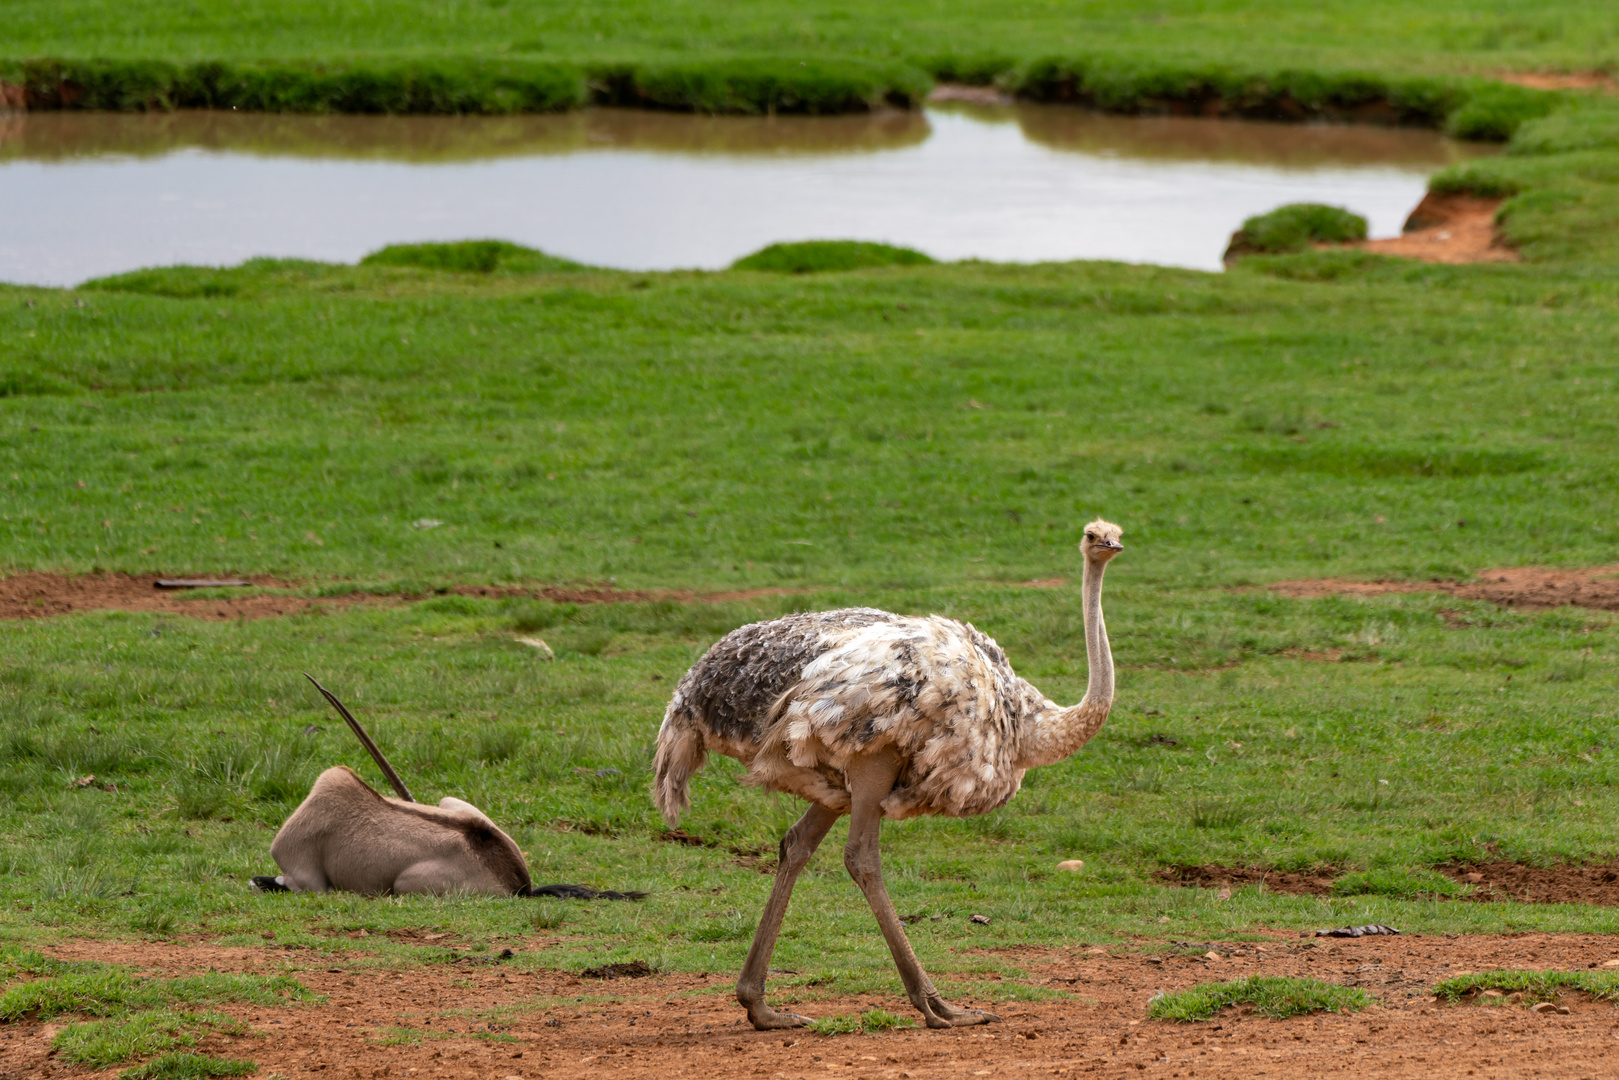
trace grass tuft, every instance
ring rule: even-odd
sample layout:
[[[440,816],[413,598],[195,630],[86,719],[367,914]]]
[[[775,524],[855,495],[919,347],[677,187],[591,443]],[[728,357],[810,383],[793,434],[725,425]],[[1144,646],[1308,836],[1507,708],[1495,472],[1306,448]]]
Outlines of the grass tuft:
[[[70,1012],[103,1017],[120,1011],[176,1004],[202,1005],[235,1001],[268,1005],[290,1000],[311,1001],[317,997],[292,977],[283,975],[266,977],[215,972],[173,979],[144,979],[132,977],[125,969],[110,966],[66,973],[14,984],[0,994],[0,1021],[10,1022],[28,1016],[44,1019]]]
[[[1338,1012],[1359,1010],[1372,1004],[1374,999],[1363,990],[1309,979],[1255,976],[1239,980],[1201,985],[1155,998],[1149,1005],[1148,1014],[1150,1019],[1189,1022],[1209,1019],[1226,1007],[1248,1004],[1263,1015],[1279,1019],[1320,1011]]]
[[[165,1054],[141,1066],[123,1071],[119,1080],[201,1080],[205,1078],[249,1075],[257,1071],[257,1065],[250,1061],[209,1056],[182,1051]]]
[[[510,272],[535,273],[583,269],[581,264],[546,254],[538,250],[499,240],[470,240],[456,242],[403,244],[389,245],[364,257],[360,265],[409,267],[432,270],[489,274],[499,269]]]
[[[219,1013],[152,1009],[121,1017],[69,1025],[56,1034],[52,1043],[61,1058],[91,1069],[104,1069],[133,1058],[141,1058],[183,1047],[195,1046],[212,1030],[241,1035],[247,1029],[240,1021]]]
[[[1453,1004],[1479,1000],[1478,995],[1487,990],[1498,990],[1504,993],[1522,993],[1521,1003],[1528,1005],[1555,999],[1560,991],[1580,991],[1597,998],[1611,1000],[1619,995],[1619,971],[1559,971],[1506,970],[1466,974],[1442,981],[1434,986],[1433,993],[1442,1001]]]
[[[1344,209],[1317,203],[1287,204],[1267,213],[1248,218],[1233,236],[1225,256],[1229,260],[1246,254],[1282,254],[1303,251],[1315,243],[1338,243],[1366,239],[1367,219]]]
[[[880,243],[844,240],[792,242],[772,244],[735,262],[731,269],[764,271],[798,274],[895,266],[930,265],[935,260],[917,250]]]
[[[1333,881],[1333,894],[1338,896],[1375,895],[1407,900],[1416,900],[1437,897],[1453,899],[1473,892],[1472,886],[1463,884],[1445,875],[1425,868],[1367,870],[1346,874]]]
[[[809,1029],[816,1034],[828,1037],[856,1033],[875,1033],[890,1030],[918,1026],[914,1021],[901,1017],[882,1009],[874,1009],[856,1014],[843,1014],[822,1018],[814,1022]]]

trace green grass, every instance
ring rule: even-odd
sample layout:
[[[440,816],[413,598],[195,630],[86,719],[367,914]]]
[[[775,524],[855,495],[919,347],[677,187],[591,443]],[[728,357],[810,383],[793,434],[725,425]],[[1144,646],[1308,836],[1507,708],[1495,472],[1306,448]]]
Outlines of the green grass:
[[[195,1046],[209,1033],[216,1031],[243,1035],[247,1029],[240,1021],[216,1012],[200,1013],[159,1008],[136,1012],[123,1017],[68,1025],[53,1038],[53,1045],[60,1058],[93,1069],[104,1069],[135,1058],[150,1058],[170,1051],[177,1046]]]
[[[739,785],[724,759],[697,777],[688,828],[713,846],[668,844],[646,798],[649,747],[674,680],[727,629],[795,609],[860,603],[968,618],[1003,642],[1018,670],[1056,699],[1077,700],[1086,674],[1075,590],[1077,526],[1101,512],[1127,529],[1106,595],[1121,695],[1107,728],[1074,760],[1032,773],[1011,805],[978,819],[898,822],[885,831],[886,874],[917,948],[945,992],[980,1005],[1041,994],[998,949],[1382,922],[1416,932],[1614,931],[1619,913],[1570,905],[1463,904],[1424,867],[1485,858],[1598,861],[1615,858],[1616,613],[1565,608],[1537,613],[1429,594],[1289,600],[1263,587],[1287,577],[1464,578],[1493,565],[1611,566],[1619,548],[1616,165],[1609,107],[1506,95],[1490,106],[1516,126],[1505,154],[1440,174],[1435,189],[1501,194],[1501,227],[1527,256],[1521,265],[1427,267],[1351,251],[1252,256],[1227,275],[1102,264],[885,266],[817,273],[633,274],[564,266],[502,246],[442,245],[358,267],[283,260],[145,270],[67,290],[0,287],[0,536],[9,570],[278,574],[307,597],[417,597],[244,623],[118,612],[0,623],[0,922],[10,1015],[205,1008],[221,999],[25,952],[65,936],[193,937],[276,949],[288,967],[437,963],[511,944],[515,965],[572,969],[638,959],[666,971],[734,970],[770,881],[758,872],[800,807]],[[366,721],[422,798],[471,798],[518,838],[538,879],[652,891],[642,904],[252,895],[246,878],[269,871],[268,838],[324,766],[372,768],[301,680],[312,670]],[[900,991],[866,906],[840,866],[837,832],[802,880],[777,953],[781,999]],[[1380,80],[1601,57],[1596,15],[1569,13],[1558,36],[1514,37],[1432,58],[1446,7],[1407,16]],[[1161,889],[1156,866],[1207,863],[1348,869],[1339,897]],[[1235,39],[1231,11],[1173,10],[1169,60],[1204,63]],[[636,603],[589,606],[450,589],[562,582],[654,590]],[[1319,5],[1266,15],[1332,60],[1343,39]],[[207,20],[181,45],[162,14],[150,26],[180,59],[209,55],[231,36]],[[599,14],[603,63],[655,59],[614,39],[618,8]],[[393,943],[385,930],[453,931],[454,948]],[[300,56],[315,23],[253,39]],[[961,51],[949,73],[987,77],[1011,70]],[[716,604],[659,590],[760,590]],[[1453,120],[1465,102],[1441,86],[1427,102]],[[1041,21],[997,20],[983,48]],[[24,4],[16,41],[50,37]],[[1283,63],[1274,38],[1261,39],[1251,63]],[[511,639],[541,634],[556,662]],[[458,42],[492,24],[470,10]],[[1389,40],[1374,18],[1357,50]],[[887,8],[847,34],[892,26]]]
[[[1361,870],[1344,875],[1333,881],[1334,896],[1381,896],[1410,900],[1429,898],[1457,899],[1473,892],[1472,887],[1458,882],[1448,876],[1426,868]]]
[[[1521,994],[1520,1002],[1526,1006],[1539,1002],[1555,1000],[1564,991],[1582,992],[1598,999],[1613,1000],[1619,991],[1619,971],[1545,971],[1511,970],[1473,973],[1445,980],[1434,987],[1433,992],[1440,1000],[1453,1005],[1469,1001],[1484,1002],[1492,1000],[1478,996],[1485,990],[1498,990],[1506,994]]]
[[[1490,81],[1501,71],[1613,67],[1619,26],[1606,9],[1569,2],[1495,4],[1450,0],[1415,9],[1397,0],[1335,0],[1327,4],[1098,3],[1067,0],[1013,10],[981,3],[926,4],[911,0],[856,14],[839,4],[653,4],[632,0],[593,5],[587,17],[557,0],[387,0],[342,10],[308,0],[197,4],[182,10],[150,0],[115,6],[101,0],[21,1],[8,7],[8,34],[0,72],[45,107],[162,108],[201,106],[306,111],[499,113],[567,108],[582,101],[723,112],[839,112],[915,103],[936,78],[1001,84],[1033,99],[1071,101],[1120,111],[1216,111],[1281,119],[1329,118],[1446,125],[1463,137],[1505,139],[1520,122],[1548,112],[1555,98]]]
[[[914,1021],[897,1016],[883,1009],[873,1009],[856,1014],[841,1014],[820,1018],[809,1027],[812,1032],[822,1036],[833,1036],[862,1033],[870,1034],[901,1028],[918,1026]]]
[[[201,1080],[205,1078],[250,1075],[258,1070],[252,1061],[223,1058],[181,1051],[168,1053],[138,1067],[120,1072],[120,1080]]]
[[[1363,217],[1341,208],[1321,204],[1299,203],[1285,205],[1267,213],[1247,218],[1232,239],[1226,257],[1256,253],[1281,254],[1306,250],[1314,243],[1339,243],[1366,239],[1367,223]]]
[[[448,243],[425,243],[389,245],[364,257],[361,266],[388,266],[487,274],[500,270],[510,273],[537,273],[583,269],[580,264],[519,245],[497,240],[473,240]]]
[[[238,1003],[268,1005],[317,999],[303,985],[289,975],[261,976],[212,973],[174,978],[136,976],[124,967],[90,962],[61,962],[13,945],[0,946],[0,979],[7,983],[0,997],[0,1022],[43,1021],[70,1015],[101,1018],[60,1025],[51,1042],[55,1053],[65,1062],[99,1071],[138,1058],[152,1059],[123,1076],[189,1076],[242,1075],[257,1068],[251,1062],[227,1061],[175,1049],[195,1046],[211,1033],[241,1036],[249,1029],[239,1020],[214,1010],[199,1011],[192,1007]]]
[[[772,244],[735,262],[732,269],[801,274],[805,273],[853,270],[889,266],[929,265],[934,261],[928,256],[916,250],[886,244],[860,241],[807,241]]]
[[[1151,1019],[1193,1022],[1211,1019],[1224,1008],[1248,1005],[1262,1015],[1277,1019],[1318,1012],[1340,1012],[1357,1011],[1375,1003],[1375,998],[1360,989],[1303,978],[1254,976],[1228,982],[1204,984],[1155,997],[1149,1004],[1148,1015]]]
[[[1619,27],[1611,10],[1567,0],[1481,4],[1474,0],[1441,0],[1418,7],[1392,0],[1330,0],[1324,3],[1208,4],[1187,0],[1104,4],[1075,0],[1009,9],[977,3],[928,4],[907,0],[858,11],[824,0],[801,4],[762,3],[738,7],[709,3],[653,4],[643,0],[608,0],[583,13],[556,0],[455,0],[438,4],[399,0],[335,7],[311,0],[256,0],[180,8],[150,0],[115,4],[100,0],[18,0],[8,6],[8,50],[15,54],[201,59],[443,55],[457,54],[611,60],[773,53],[928,59],[960,77],[985,78],[1014,58],[1098,52],[1165,55],[1177,61],[1206,63],[1243,55],[1274,66],[1470,73],[1541,68],[1583,70],[1613,62]]]
[[[277,1004],[287,1000],[308,1000],[313,996],[294,979],[285,975],[263,977],[212,972],[202,975],[169,979],[136,977],[123,968],[95,964],[78,971],[13,983],[0,994],[0,1021],[11,1022],[26,1017],[46,1019],[70,1013],[105,1016],[166,1005],[203,1005],[237,1001],[258,1004]]]

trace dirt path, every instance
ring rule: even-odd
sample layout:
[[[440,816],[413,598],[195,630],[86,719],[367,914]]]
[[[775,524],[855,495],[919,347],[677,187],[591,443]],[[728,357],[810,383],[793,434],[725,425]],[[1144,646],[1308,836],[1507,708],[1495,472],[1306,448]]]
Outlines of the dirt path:
[[[1261,943],[1188,943],[1221,956],[1164,958],[1122,948],[1021,948],[1001,952],[1028,971],[1027,983],[1070,992],[1069,1000],[1031,1004],[976,1001],[1001,1013],[1002,1024],[941,1032],[913,1029],[829,1038],[798,1032],[754,1032],[730,997],[731,975],[663,975],[604,983],[508,962],[439,964],[394,971],[366,969],[338,954],[166,944],[75,942],[49,951],[64,958],[115,960],[151,973],[178,974],[211,968],[268,973],[290,963],[307,986],[330,997],[321,1006],[227,1008],[256,1033],[243,1037],[210,1037],[203,1051],[252,1058],[268,1076],[336,1078],[685,1077],[859,1077],[874,1080],[925,1077],[1363,1077],[1599,1077],[1619,1070],[1619,1011],[1609,1004],[1569,999],[1569,1014],[1534,1014],[1518,1006],[1440,1006],[1425,992],[1437,980],[1468,971],[1521,967],[1579,969],[1602,966],[1619,955],[1619,942],[1603,936],[1547,935],[1306,940],[1276,932]],[[1307,976],[1364,987],[1384,1003],[1360,1014],[1306,1016],[1279,1021],[1233,1012],[1200,1025],[1145,1021],[1146,1000],[1155,992],[1260,973]],[[0,1079],[97,1075],[56,1063],[48,1056],[53,1025],[24,1022],[0,1026]],[[904,1002],[883,995],[799,1002],[799,1009],[821,1016],[879,1006],[909,1016]],[[417,1043],[382,1044],[401,1026],[425,1033]],[[545,944],[514,942],[520,955]]]
[[[1505,244],[1496,230],[1495,215],[1502,200],[1463,195],[1442,195],[1428,192],[1409,217],[1400,237],[1358,242],[1347,246],[1378,253],[1444,264],[1520,261],[1520,254]]]
[[[1359,581],[1343,579],[1312,579],[1275,582],[1268,588],[1285,596],[1304,598],[1338,595],[1374,595],[1431,592],[1444,593],[1471,600],[1485,600],[1505,606],[1532,609],[1572,606],[1619,611],[1619,565],[1569,570],[1535,567],[1504,568],[1481,571],[1473,581],[1438,580],[1428,581]]]
[[[349,607],[359,604],[389,604],[429,598],[432,594],[356,592],[331,598],[296,595],[299,584],[261,575],[244,578],[255,586],[241,595],[200,596],[194,591],[157,588],[158,576],[114,573],[72,575],[42,572],[27,572],[0,579],[0,620],[50,617],[97,610],[152,611],[214,621],[284,616],[315,608]],[[607,586],[493,586],[457,585],[442,591],[458,595],[497,598],[525,597],[577,604],[644,602],[669,599],[680,602],[726,603],[777,595],[788,595],[802,590],[771,588],[700,593],[687,590],[622,590]],[[234,578],[238,575],[195,574],[170,576],[201,579]]]

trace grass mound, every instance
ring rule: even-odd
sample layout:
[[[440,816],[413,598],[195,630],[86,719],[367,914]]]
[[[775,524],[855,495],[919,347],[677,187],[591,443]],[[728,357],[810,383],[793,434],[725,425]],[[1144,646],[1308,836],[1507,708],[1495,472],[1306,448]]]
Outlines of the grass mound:
[[[498,269],[518,273],[533,273],[582,269],[581,264],[569,260],[548,255],[538,250],[499,240],[470,240],[455,242],[438,242],[390,245],[366,255],[360,265],[411,267],[424,269],[487,274]]]
[[[70,1013],[106,1016],[127,1009],[176,1004],[213,1004],[236,1001],[258,1004],[277,1004],[287,1000],[310,1000],[314,995],[289,976],[264,977],[213,972],[202,975],[168,979],[140,979],[117,967],[99,966],[14,984],[0,994],[0,1021],[11,1022],[32,1015],[40,1019]]]
[[[874,242],[838,240],[776,243],[736,261],[731,268],[797,274],[861,269],[900,265],[929,265],[935,262],[930,256],[912,249]]]
[[[1152,1019],[1191,1022],[1209,1019],[1226,1007],[1248,1004],[1263,1015],[1279,1019],[1320,1011],[1338,1012],[1359,1010],[1372,1004],[1374,999],[1362,990],[1310,979],[1255,976],[1227,982],[1201,985],[1155,998],[1149,1005],[1148,1015]]]
[[[1476,1000],[1485,990],[1497,990],[1507,994],[1522,993],[1521,1003],[1528,1005],[1555,999],[1560,991],[1580,991],[1605,1000],[1619,995],[1619,971],[1555,971],[1505,970],[1466,974],[1443,981],[1434,986],[1433,993],[1442,1001],[1453,1004]]]
[[[257,1065],[251,1061],[223,1058],[186,1052],[172,1052],[163,1055],[141,1066],[120,1073],[120,1080],[199,1080],[205,1078],[249,1075],[257,1071]]]
[[[8,986],[0,997],[0,1022],[13,1022],[28,1016],[40,1021],[69,1013],[102,1018],[63,1026],[53,1038],[53,1049],[63,1060],[98,1071],[129,1060],[160,1054],[142,1066],[124,1072],[123,1077],[180,1078],[244,1075],[257,1070],[252,1062],[208,1057],[175,1049],[196,1046],[210,1033],[245,1034],[245,1024],[221,1013],[183,1007],[236,1002],[265,1005],[314,999],[315,995],[289,976],[265,977],[214,972],[179,978],[138,978],[122,967],[90,963],[66,963],[13,947],[0,954],[0,977],[37,976]]]
[[[811,1032],[823,1036],[833,1036],[857,1033],[874,1033],[898,1028],[915,1027],[916,1023],[882,1009],[874,1009],[858,1014],[848,1014],[825,1017],[814,1022],[810,1027]]]
[[[1416,900],[1434,897],[1455,898],[1471,893],[1472,888],[1440,873],[1424,868],[1361,871],[1340,876],[1333,884],[1333,893],[1337,896],[1373,895],[1408,900]]]
[[[194,1047],[209,1033],[216,1030],[236,1034],[244,1033],[247,1028],[240,1022],[221,1013],[163,1009],[152,1009],[121,1017],[70,1025],[59,1032],[53,1043],[58,1055],[66,1060],[91,1069],[104,1069],[125,1061],[170,1051],[175,1047]]]
[[[727,58],[677,63],[649,63],[591,74],[594,103],[718,113],[763,114],[769,113],[838,114],[870,111],[885,106],[918,107],[933,85],[927,73],[908,65],[843,57],[797,58],[772,56]]]
[[[1225,255],[1226,261],[1247,254],[1281,254],[1302,251],[1317,242],[1336,243],[1363,240],[1367,234],[1367,222],[1364,218],[1345,209],[1317,203],[1286,204],[1268,213],[1248,218],[1232,237]]]
[[[926,72],[905,63],[847,57],[748,56],[611,65],[563,63],[526,58],[492,59],[454,55],[383,60],[170,62],[165,60],[41,58],[0,65],[0,80],[17,87],[30,109],[89,109],[115,111],[169,111],[183,107],[294,113],[433,114],[507,114],[563,111],[591,103],[718,113],[840,114],[919,105],[934,84]]]
[[[575,66],[525,59],[490,60],[460,57],[423,57],[387,61],[267,62],[211,60],[185,63],[146,59],[34,59],[23,62],[10,77],[20,83],[29,107],[135,111],[168,111],[179,108],[236,109],[267,112],[356,113],[502,114],[563,111],[586,102],[585,75]]]

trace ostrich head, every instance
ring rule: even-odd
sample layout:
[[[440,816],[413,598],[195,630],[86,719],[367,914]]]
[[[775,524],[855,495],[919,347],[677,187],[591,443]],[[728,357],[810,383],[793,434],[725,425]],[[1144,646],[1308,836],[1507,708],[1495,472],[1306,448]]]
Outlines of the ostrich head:
[[[1098,519],[1085,526],[1082,539],[1079,546],[1086,559],[1098,564],[1105,564],[1122,550],[1122,544],[1119,539],[1123,530],[1117,525]]]

